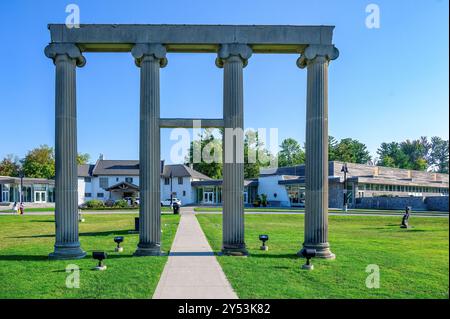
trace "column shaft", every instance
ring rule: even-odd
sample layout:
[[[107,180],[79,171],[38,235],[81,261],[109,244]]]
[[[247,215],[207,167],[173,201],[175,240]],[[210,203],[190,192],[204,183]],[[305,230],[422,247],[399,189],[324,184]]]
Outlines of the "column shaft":
[[[225,133],[224,144],[223,183],[223,253],[234,255],[243,255],[247,254],[244,237],[244,205],[243,201],[244,183],[243,143],[243,62],[241,58],[233,56],[224,61],[223,65],[224,69],[224,81],[223,92],[224,96],[223,109]],[[236,130],[233,135],[231,130]]]
[[[306,168],[305,172],[306,184],[305,213],[305,231],[303,248],[315,248],[317,252],[317,257],[330,258],[335,258],[329,249],[328,238],[328,61],[325,57],[319,56],[308,63],[307,70],[307,87],[306,142]]]
[[[55,56],[56,74],[55,119],[55,212],[56,234],[55,250],[49,257],[53,259],[66,259],[81,258],[85,256],[85,252],[81,249],[78,236],[78,221],[77,166],[77,132],[76,109],[76,61],[65,54]]]
[[[159,80],[160,60],[152,56],[144,56],[140,62],[141,72],[141,77],[140,120],[140,160],[139,164],[140,176],[140,205],[139,218],[140,216],[139,231],[140,237],[137,251],[134,254],[138,256],[155,255],[160,255],[161,229],[160,184],[160,130],[159,126],[160,110],[160,85]]]

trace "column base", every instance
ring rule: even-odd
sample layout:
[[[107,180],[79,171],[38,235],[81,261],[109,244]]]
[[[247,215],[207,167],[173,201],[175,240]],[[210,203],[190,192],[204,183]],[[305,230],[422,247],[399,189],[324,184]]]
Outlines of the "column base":
[[[329,244],[327,243],[320,243],[316,244],[303,244],[303,248],[296,254],[300,257],[303,258],[302,251],[307,248],[310,249],[314,249],[316,250],[316,254],[315,258],[335,259],[337,257],[330,251]]]
[[[151,245],[144,245],[138,244],[138,245],[137,249],[133,255],[134,256],[138,257],[145,256],[160,256],[165,254],[161,251],[160,245],[153,244]]]
[[[231,246],[223,246],[222,250],[222,254],[224,255],[231,256],[248,256],[249,253],[248,252],[246,248],[245,244],[241,245]]]
[[[77,244],[73,245],[55,245],[55,251],[49,254],[49,259],[52,260],[61,260],[80,259],[85,257],[86,256],[86,252],[82,250],[79,244],[78,242]]]

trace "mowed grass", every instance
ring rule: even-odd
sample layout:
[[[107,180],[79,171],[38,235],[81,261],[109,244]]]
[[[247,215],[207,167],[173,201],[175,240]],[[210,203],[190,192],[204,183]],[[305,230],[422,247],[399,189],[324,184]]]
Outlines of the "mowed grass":
[[[329,238],[332,250],[338,257],[334,260],[313,259],[314,271],[306,271],[299,269],[305,260],[295,256],[303,241],[304,215],[275,215],[245,215],[246,243],[250,253],[249,257],[218,256],[218,260],[231,284],[240,298],[449,298],[449,218],[410,218],[411,229],[399,229],[401,218],[397,217],[330,216]],[[197,217],[214,251],[220,251],[222,238],[222,215],[200,214]],[[380,270],[380,288],[366,288],[366,267],[372,264],[378,265]],[[269,252],[259,250],[258,234],[268,234],[270,238],[268,242]]]
[[[138,242],[138,234],[129,234],[128,231],[134,229],[134,215],[115,215],[85,215],[85,223],[80,223],[80,242],[87,255],[84,259],[65,261],[48,261],[48,254],[53,251],[54,239],[54,216],[0,216],[0,298],[151,298],[156,287],[168,256],[154,257],[132,257]],[[170,248],[176,231],[179,220],[179,215],[162,215],[162,249],[167,252]],[[66,279],[68,274],[65,267],[70,264],[74,264],[80,267],[80,288],[74,288],[70,289],[66,287]],[[107,267],[107,271],[92,271],[97,262],[91,258],[93,250],[107,251],[108,257],[105,263]],[[124,236],[124,253],[115,253],[113,237],[119,235]]]

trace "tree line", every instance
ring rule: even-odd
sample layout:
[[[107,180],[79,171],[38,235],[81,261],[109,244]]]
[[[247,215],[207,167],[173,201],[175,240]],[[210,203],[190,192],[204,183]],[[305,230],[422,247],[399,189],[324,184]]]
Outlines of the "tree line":
[[[415,140],[407,140],[399,142],[383,142],[378,149],[376,158],[371,156],[366,145],[356,139],[346,138],[338,140],[330,135],[328,146],[329,160],[339,161],[351,163],[367,164],[398,168],[447,173],[449,172],[449,141],[436,136],[429,139],[425,136]],[[268,159],[276,158],[278,162],[278,167],[284,167],[305,164],[305,147],[293,138],[287,138],[282,141],[278,154],[271,154],[259,140],[256,132],[249,132],[252,134],[246,134],[244,140],[244,178],[256,178],[259,174],[260,168],[269,167]],[[47,145],[42,145],[29,151],[22,160],[11,154],[6,156],[0,163],[0,176],[6,176],[19,177],[21,172],[27,177],[53,179],[55,174],[55,158],[54,149]],[[201,139],[192,141],[185,164],[192,163],[194,169],[212,178],[222,178],[222,162],[215,160],[208,162],[202,161],[197,164],[194,160],[194,146],[201,150],[211,154],[213,159],[222,158],[222,138],[214,136],[212,130],[204,130],[201,135]],[[254,162],[248,160],[250,152],[256,152],[257,148],[263,151],[258,154],[264,154],[264,162],[259,158]],[[78,164],[87,164],[90,158],[87,153],[79,153],[77,158]]]
[[[23,159],[20,159],[12,154],[7,155],[0,163],[0,176],[4,176],[19,177],[22,172],[25,177],[36,178],[40,178],[53,179],[55,175],[55,158],[54,149],[47,145],[42,145],[29,151]],[[77,160],[78,164],[83,164],[88,163],[90,156],[86,153],[78,153]]]

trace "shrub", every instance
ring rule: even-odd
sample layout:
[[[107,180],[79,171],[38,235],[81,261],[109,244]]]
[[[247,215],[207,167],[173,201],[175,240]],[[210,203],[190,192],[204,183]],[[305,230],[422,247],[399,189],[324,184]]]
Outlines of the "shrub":
[[[128,207],[128,202],[126,200],[122,199],[121,200],[117,200],[114,204],[115,207],[118,207],[123,208]]]
[[[115,205],[115,201],[111,199],[108,200],[104,202],[106,203],[104,203],[106,207],[113,207]]]
[[[99,200],[90,200],[85,203],[86,205],[86,207],[91,208],[98,208],[103,207],[105,206],[103,201]]]

